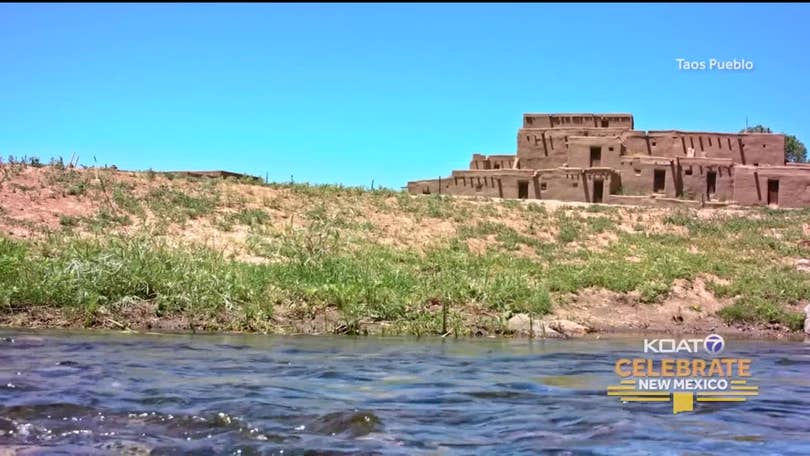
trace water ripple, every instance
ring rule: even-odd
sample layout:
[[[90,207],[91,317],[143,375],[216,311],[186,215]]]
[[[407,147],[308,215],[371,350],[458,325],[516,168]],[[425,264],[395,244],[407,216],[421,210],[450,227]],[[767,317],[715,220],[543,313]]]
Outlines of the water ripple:
[[[506,341],[385,338],[358,338],[185,335],[141,336],[97,333],[0,331],[0,445],[16,454],[242,454],[561,454],[584,455],[749,453],[754,454],[806,454],[810,444],[810,346],[802,343],[734,341],[737,354],[753,358],[762,396],[742,404],[700,404],[693,413],[673,416],[670,404],[623,404],[605,395],[605,386],[615,382],[612,363],[616,358],[638,356],[639,340]]]

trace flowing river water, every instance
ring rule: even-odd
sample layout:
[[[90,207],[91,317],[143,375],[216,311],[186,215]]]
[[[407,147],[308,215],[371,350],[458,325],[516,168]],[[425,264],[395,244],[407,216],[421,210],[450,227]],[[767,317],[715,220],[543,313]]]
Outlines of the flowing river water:
[[[131,335],[116,333],[0,330],[0,454],[324,454],[685,454],[810,454],[810,343],[728,340],[725,355],[752,358],[752,372],[760,387],[760,395],[742,403],[698,403],[693,412],[673,415],[670,403],[624,403],[605,394],[607,386],[618,382],[613,370],[615,359],[641,356],[642,338],[529,341],[525,340],[238,336],[226,335]]]

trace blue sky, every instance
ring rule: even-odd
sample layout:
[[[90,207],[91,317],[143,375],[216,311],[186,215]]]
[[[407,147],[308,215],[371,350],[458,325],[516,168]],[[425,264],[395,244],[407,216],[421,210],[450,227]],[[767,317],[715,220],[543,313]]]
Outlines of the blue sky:
[[[0,5],[0,156],[36,155],[44,159],[78,153],[83,164],[114,164],[123,169],[224,169],[270,176],[270,180],[357,185],[403,186],[408,180],[435,177],[466,166],[472,153],[513,153],[523,112],[633,112],[638,129],[690,129],[704,131],[737,131],[748,122],[791,133],[810,146],[810,4],[685,5],[417,4],[330,4],[21,5],[5,4]],[[752,72],[679,71],[675,60],[746,59],[755,63]]]

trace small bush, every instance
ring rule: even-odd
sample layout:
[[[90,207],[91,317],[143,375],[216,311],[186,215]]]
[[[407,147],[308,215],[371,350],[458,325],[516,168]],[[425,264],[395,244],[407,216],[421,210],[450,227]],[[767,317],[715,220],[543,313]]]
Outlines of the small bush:
[[[74,227],[78,225],[80,219],[81,218],[63,215],[59,217],[59,219],[60,225],[64,227]]]

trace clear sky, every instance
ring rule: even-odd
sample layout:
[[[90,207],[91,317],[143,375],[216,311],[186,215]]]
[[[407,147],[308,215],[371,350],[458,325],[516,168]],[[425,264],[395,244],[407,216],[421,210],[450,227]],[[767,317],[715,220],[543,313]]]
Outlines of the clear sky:
[[[747,121],[791,133],[810,146],[810,4],[683,5],[417,4],[337,4],[13,5],[0,6],[0,156],[36,155],[43,159],[77,153],[82,164],[114,164],[123,169],[222,169],[270,176],[270,180],[357,185],[375,184],[398,188],[413,179],[432,178],[468,166],[471,153],[514,153],[523,112],[633,112],[637,129],[690,129],[704,131],[738,131]],[[678,71],[676,60],[747,59],[755,65],[752,71]]]

